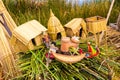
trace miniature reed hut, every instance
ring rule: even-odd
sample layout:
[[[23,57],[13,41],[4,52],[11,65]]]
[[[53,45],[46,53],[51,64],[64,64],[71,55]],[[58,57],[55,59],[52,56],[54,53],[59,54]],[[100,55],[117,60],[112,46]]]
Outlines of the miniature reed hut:
[[[84,38],[86,37],[87,33],[86,29],[86,25],[85,21],[81,18],[74,18],[76,19],[72,19],[71,21],[64,25],[65,31],[66,31],[66,35],[69,37],[76,36],[80,36]]]
[[[19,52],[20,51],[24,51],[31,50],[39,48],[40,44],[41,46],[42,40],[42,33],[48,30],[37,21],[36,20],[32,20],[32,21],[27,22],[23,24],[16,28],[15,29],[13,32],[12,42],[15,47],[16,51]]]
[[[8,38],[10,38],[12,36],[12,32],[10,31],[13,31],[15,27],[16,29],[17,26],[14,21],[9,14],[2,1],[3,0],[0,0],[0,25],[3,29]]]
[[[50,12],[50,17],[48,23],[48,34],[49,34],[51,39],[54,40],[58,39],[56,38],[66,37],[65,31],[62,25],[58,19],[59,18],[55,17],[51,9]]]
[[[94,34],[95,36],[96,41],[96,45],[99,45],[99,37],[98,39],[96,33],[100,33],[100,32],[108,30],[107,29],[107,24],[106,26],[107,22],[106,24],[106,19],[102,17],[98,16],[93,16],[95,17],[86,18],[88,29],[88,31]]]

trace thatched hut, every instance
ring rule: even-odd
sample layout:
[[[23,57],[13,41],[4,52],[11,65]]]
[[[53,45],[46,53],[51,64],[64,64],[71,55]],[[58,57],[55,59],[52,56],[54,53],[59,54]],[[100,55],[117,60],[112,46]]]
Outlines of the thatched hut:
[[[86,20],[88,28],[88,32],[89,32],[93,33],[95,37],[96,45],[98,45],[99,46],[101,41],[100,38],[100,34],[99,36],[100,32],[108,30],[107,29],[107,23],[105,18],[100,16],[94,16],[92,17],[86,18]],[[99,37],[97,37],[98,34]],[[105,32],[105,34],[106,34],[106,33]]]
[[[48,23],[48,34],[49,34],[51,39],[54,40],[58,39],[56,38],[66,37],[65,31],[62,25],[58,19],[59,18],[55,17],[51,9],[50,12],[50,17]]]
[[[69,37],[76,36],[83,36],[81,37],[85,38],[87,34],[86,28],[86,24],[85,21],[81,18],[75,18],[71,20],[71,21],[64,25],[65,31],[66,31],[66,35]]]
[[[107,30],[107,26],[106,23],[107,25],[106,20],[104,17],[98,16],[94,16],[92,17],[86,18],[87,25],[88,27],[88,31],[94,34],[98,33],[99,32],[106,31]]]
[[[40,44],[41,46],[42,40],[42,33],[47,31],[48,30],[37,21],[36,20],[32,20],[32,21],[27,22],[21,25],[14,29],[13,34],[12,40],[11,40],[17,52],[22,51],[32,50],[35,49],[39,48]]]

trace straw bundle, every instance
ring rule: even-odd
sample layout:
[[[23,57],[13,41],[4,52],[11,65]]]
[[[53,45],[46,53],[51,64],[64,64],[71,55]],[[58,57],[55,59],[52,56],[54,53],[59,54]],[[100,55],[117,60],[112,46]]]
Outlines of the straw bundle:
[[[53,53],[54,56],[58,61],[71,64],[74,63],[75,63],[82,60],[85,56],[85,54],[77,55],[66,55],[57,53]]]
[[[0,53],[0,62],[1,60],[3,70],[5,75],[9,77],[10,80],[11,77],[15,77],[17,75],[16,71],[17,73],[15,66],[15,61],[11,51],[10,46],[6,38],[2,28],[1,27],[0,25],[0,50],[1,48]]]
[[[59,34],[60,32],[62,37],[66,37],[65,31],[62,25],[58,19],[59,18],[55,17],[51,9],[50,12],[50,17],[48,23],[48,32],[52,40],[56,40],[58,32]]]
[[[13,29],[17,27],[17,26],[10,15],[9,14],[2,1],[3,0],[0,0],[0,13],[3,13],[5,20],[7,24],[7,25],[11,31],[15,30]],[[5,34],[10,37],[8,34],[4,28],[4,30]],[[0,16],[0,20],[3,20],[1,18]],[[2,27],[4,27],[3,24]],[[1,27],[1,23],[0,25]]]

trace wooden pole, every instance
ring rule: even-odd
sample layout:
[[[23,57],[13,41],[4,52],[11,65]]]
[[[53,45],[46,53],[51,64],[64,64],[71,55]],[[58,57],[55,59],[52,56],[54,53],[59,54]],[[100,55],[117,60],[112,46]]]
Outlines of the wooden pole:
[[[108,21],[109,18],[114,4],[115,0],[112,0],[111,5],[109,9],[109,11],[107,15],[106,21],[106,25],[107,25]],[[99,43],[101,42],[104,35],[105,30],[104,32],[103,30],[100,36]]]
[[[115,0],[112,0],[111,5],[109,9],[109,11],[107,15],[106,21],[107,23],[110,16],[112,10]]]
[[[120,12],[117,20],[117,23],[118,31],[120,31]]]

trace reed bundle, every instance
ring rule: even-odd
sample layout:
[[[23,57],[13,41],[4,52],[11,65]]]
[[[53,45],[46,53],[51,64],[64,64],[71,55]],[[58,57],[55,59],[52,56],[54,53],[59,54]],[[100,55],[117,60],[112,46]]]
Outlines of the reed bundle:
[[[14,58],[10,47],[9,42],[8,42],[3,30],[0,25],[0,59],[3,70],[4,75],[9,77],[10,78],[17,76],[16,75],[16,70],[15,63],[15,59]]]

